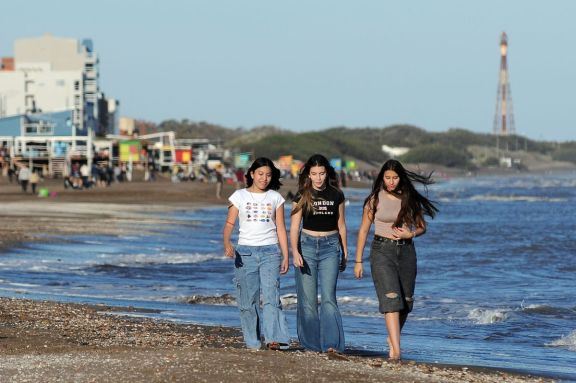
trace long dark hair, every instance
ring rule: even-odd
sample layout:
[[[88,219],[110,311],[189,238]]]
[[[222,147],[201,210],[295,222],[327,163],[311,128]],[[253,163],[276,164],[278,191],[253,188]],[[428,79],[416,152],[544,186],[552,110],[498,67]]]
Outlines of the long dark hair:
[[[433,184],[432,173],[428,175],[422,175],[406,170],[399,161],[391,159],[384,163],[377,177],[374,182],[371,193],[365,200],[364,207],[369,206],[372,221],[376,212],[379,200],[378,195],[381,190],[387,190],[384,183],[384,173],[389,170],[396,172],[399,177],[399,183],[395,190],[387,193],[392,194],[401,199],[401,208],[394,225],[399,227],[405,224],[409,226],[417,226],[417,224],[423,222],[423,215],[425,214],[433,218],[439,210],[434,203],[417,191],[413,184],[416,182],[422,184],[427,192],[427,185]]]
[[[265,157],[260,157],[255,160],[245,174],[246,182],[247,187],[251,187],[254,181],[252,177],[251,172],[253,172],[257,169],[261,167],[269,167],[272,172],[272,179],[268,185],[266,190],[279,190],[282,185],[280,181],[280,176],[281,174],[279,169],[275,167],[274,163],[269,159]]]
[[[312,201],[313,186],[309,176],[311,168],[316,166],[325,168],[327,174],[325,182],[327,187],[333,187],[339,190],[338,183],[338,177],[334,169],[326,157],[320,154],[313,154],[307,161],[301,169],[298,180],[298,193],[300,194],[300,198],[292,212],[292,215],[302,210],[307,214],[311,212],[314,209]]]

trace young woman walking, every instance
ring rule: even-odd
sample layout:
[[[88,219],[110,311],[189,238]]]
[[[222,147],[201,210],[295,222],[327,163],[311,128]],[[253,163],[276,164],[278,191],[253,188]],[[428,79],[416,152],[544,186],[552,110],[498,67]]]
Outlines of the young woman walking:
[[[430,177],[422,176],[406,170],[397,160],[389,160],[382,167],[373,185],[371,193],[365,200],[361,225],[359,229],[354,272],[357,279],[362,278],[363,274],[362,258],[367,237],[371,224],[375,223],[375,234],[370,253],[371,272],[379,303],[379,311],[384,314],[388,335],[389,361],[399,361],[401,357],[400,334],[408,315],[413,308],[415,283],[417,271],[417,262],[413,239],[425,233],[427,227],[423,215],[428,215],[433,218],[438,210],[432,202],[417,191],[412,183],[416,182],[425,185],[433,183]]]
[[[319,352],[344,352],[345,343],[341,317],[336,298],[336,288],[339,271],[344,271],[347,259],[347,249],[344,194],[338,187],[338,181],[334,169],[323,155],[315,154],[307,161],[299,175],[298,192],[294,199],[291,216],[290,236],[297,290],[297,330],[300,343],[306,349]],[[320,310],[318,310],[318,287],[320,291]]]
[[[284,216],[284,199],[277,191],[280,187],[280,172],[269,158],[257,158],[248,170],[246,176],[247,188],[236,190],[229,198],[230,203],[227,217],[223,232],[225,255],[230,258],[235,257],[235,279],[242,331],[245,343],[248,348],[255,349],[261,348],[261,329],[267,348],[275,350],[287,348],[290,340],[285,316],[282,310],[279,291],[280,281],[280,273],[285,274],[288,270],[288,244]],[[239,217],[239,235],[238,244],[235,249],[231,242],[231,234]],[[262,308],[260,308],[260,295],[262,295]]]

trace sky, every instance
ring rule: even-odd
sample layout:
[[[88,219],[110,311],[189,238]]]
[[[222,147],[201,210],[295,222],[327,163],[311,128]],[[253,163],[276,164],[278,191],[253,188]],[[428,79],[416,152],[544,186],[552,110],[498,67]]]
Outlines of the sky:
[[[0,12],[0,56],[12,56],[15,39],[45,35],[92,40],[100,59],[100,87],[105,94],[120,101],[121,115],[158,123],[168,119],[211,122],[231,128],[270,125],[299,132],[319,130],[337,126],[355,127],[384,127],[396,124],[411,124],[430,131],[445,131],[451,128],[462,128],[480,133],[492,133],[500,62],[500,35],[505,31],[509,37],[508,62],[516,130],[518,134],[537,140],[558,141],[576,140],[576,48],[576,0],[484,0],[480,1],[434,0],[389,1],[385,0],[293,0],[287,1],[255,0],[28,0],[3,2]]]

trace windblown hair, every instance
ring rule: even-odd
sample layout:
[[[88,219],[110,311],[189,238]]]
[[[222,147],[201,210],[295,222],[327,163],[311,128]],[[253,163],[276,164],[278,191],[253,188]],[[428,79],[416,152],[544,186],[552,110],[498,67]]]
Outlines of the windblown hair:
[[[320,154],[315,154],[310,157],[302,168],[299,175],[298,182],[298,193],[300,197],[295,207],[292,211],[291,216],[301,210],[306,214],[311,213],[314,209],[312,198],[313,190],[312,182],[309,176],[311,168],[316,166],[325,168],[326,172],[326,178],[325,183],[327,187],[332,187],[339,190],[338,181],[338,177],[335,170],[327,159],[327,158]]]
[[[374,182],[371,193],[365,200],[364,207],[368,206],[370,210],[370,215],[373,221],[375,216],[379,200],[378,196],[380,191],[384,190],[387,191],[384,181],[384,173],[389,170],[396,172],[399,177],[399,183],[396,189],[390,193],[401,199],[401,209],[393,226],[401,227],[404,223],[409,226],[415,227],[424,221],[424,214],[434,218],[438,210],[434,203],[417,191],[412,183],[419,183],[423,185],[427,194],[427,185],[433,184],[432,173],[426,176],[422,175],[406,170],[399,161],[391,159],[384,163],[377,177]]]
[[[265,157],[260,157],[255,160],[247,171],[245,175],[246,183],[247,187],[251,187],[254,181],[251,173],[257,169],[261,167],[269,167],[272,172],[272,179],[268,185],[266,190],[279,190],[282,185],[280,181],[280,176],[281,174],[279,169],[275,167],[274,163],[269,159]]]

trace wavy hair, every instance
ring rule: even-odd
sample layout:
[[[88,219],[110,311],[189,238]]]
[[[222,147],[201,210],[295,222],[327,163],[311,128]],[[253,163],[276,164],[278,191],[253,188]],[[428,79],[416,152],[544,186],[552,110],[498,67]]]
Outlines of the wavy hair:
[[[311,168],[316,166],[325,168],[327,174],[325,182],[327,186],[332,187],[339,190],[338,181],[338,177],[334,169],[326,157],[320,154],[313,154],[307,161],[301,169],[298,179],[298,194],[301,196],[291,214],[293,215],[301,210],[307,214],[311,213],[313,211],[314,207],[312,199],[313,188],[311,180],[309,176]]]
[[[370,195],[364,200],[364,207],[369,206],[372,221],[375,216],[379,200],[378,196],[380,191],[385,190],[390,193],[401,199],[401,208],[396,220],[394,226],[400,227],[404,224],[415,227],[419,223],[424,221],[424,214],[433,218],[439,210],[435,205],[435,203],[424,196],[414,187],[413,183],[418,183],[423,184],[427,195],[427,186],[434,183],[432,179],[432,172],[426,176],[422,175],[406,170],[399,161],[391,159],[384,163],[377,177],[374,181]],[[399,177],[399,182],[397,188],[392,192],[386,190],[384,180],[384,172],[391,170],[397,173]]]
[[[269,167],[272,172],[272,179],[268,185],[266,190],[279,190],[282,185],[280,181],[280,176],[281,174],[279,169],[275,167],[273,161],[265,157],[260,157],[255,160],[247,171],[245,175],[246,182],[247,188],[251,187],[254,181],[251,173],[257,169],[261,167]]]

